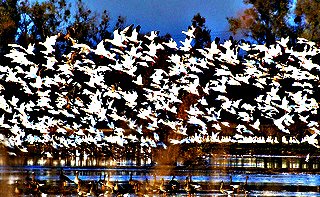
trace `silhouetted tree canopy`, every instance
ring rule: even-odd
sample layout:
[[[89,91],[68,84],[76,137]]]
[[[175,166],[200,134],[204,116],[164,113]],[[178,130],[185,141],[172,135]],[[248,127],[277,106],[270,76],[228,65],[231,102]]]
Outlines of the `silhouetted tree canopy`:
[[[234,34],[241,33],[246,37],[248,37],[260,44],[267,44],[268,46],[280,38],[289,36],[294,43],[298,37],[302,37],[312,41],[318,42],[320,34],[319,25],[320,20],[319,13],[320,2],[316,0],[300,0],[296,1],[290,0],[273,0],[269,1],[259,0],[243,0],[244,3],[251,6],[235,17],[228,17],[227,19],[229,23],[229,30]]]
[[[17,31],[19,20],[19,16],[16,4],[17,4],[17,0],[9,0],[5,1],[1,1],[0,4],[0,49],[8,44],[13,42],[15,38],[15,32]]]
[[[230,26],[230,31],[234,33],[240,32],[244,34],[244,36],[249,37],[253,39],[260,44],[265,43],[268,45],[275,43],[276,38],[285,37],[290,34],[290,25],[287,20],[290,8],[290,0],[272,0],[268,1],[260,0],[244,0],[244,3],[252,5],[252,7],[246,9],[236,17],[227,18]]]
[[[20,1],[14,0],[0,2],[0,36],[1,50],[10,43],[17,43],[26,48],[30,44],[42,41],[51,36],[59,33],[61,39],[66,41],[71,37],[79,42],[85,43],[91,46],[95,46],[99,40],[110,38],[112,29],[109,29],[110,25],[109,23],[110,19],[109,13],[106,11],[100,14],[92,11],[87,7],[83,1],[79,0],[75,1],[61,0],[49,0],[31,3],[29,0],[23,0]],[[125,18],[120,15],[115,28],[121,28],[125,22]]]
[[[319,43],[320,39],[320,1],[318,0],[297,0],[297,7],[295,11],[296,15],[295,21],[300,35],[305,38]]]
[[[202,48],[206,46],[211,43],[211,38],[210,33],[212,31],[208,29],[205,25],[206,19],[199,14],[201,13],[197,13],[193,18],[191,22],[192,22],[192,27],[196,28],[195,29],[194,36],[195,36],[194,41],[194,48]]]

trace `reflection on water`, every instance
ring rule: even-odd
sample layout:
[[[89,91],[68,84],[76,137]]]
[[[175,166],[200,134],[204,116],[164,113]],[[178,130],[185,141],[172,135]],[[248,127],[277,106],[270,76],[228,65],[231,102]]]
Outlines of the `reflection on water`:
[[[226,157],[222,157],[210,159],[211,160],[209,165],[213,167],[232,167],[245,168],[266,169],[285,169],[294,171],[297,170],[307,171],[319,169],[319,161],[318,157],[314,157],[311,161],[306,162],[305,156],[291,156],[259,155],[245,155],[240,157],[234,156]]]
[[[104,174],[110,174],[110,181],[118,181],[123,184],[129,181],[131,172],[133,179],[144,183],[145,179],[153,180],[155,174],[158,181],[162,178],[168,183],[174,174],[177,181],[183,184],[187,176],[192,175],[192,181],[201,185],[203,189],[195,196],[222,196],[219,190],[219,185],[222,180],[225,183],[230,182],[230,174],[232,177],[232,181],[237,183],[244,184],[247,175],[249,176],[248,185],[252,188],[250,196],[320,196],[319,188],[320,184],[320,175],[316,173],[319,167],[318,158],[313,158],[307,163],[304,157],[257,155],[253,156],[245,155],[240,157],[232,156],[217,157],[206,158],[208,165],[201,167],[185,167],[178,163],[177,166],[159,166],[149,163],[145,163],[141,166],[136,166],[137,161],[127,160],[107,160],[103,158],[85,158],[75,157],[54,159],[50,158],[17,158],[11,159],[6,162],[0,159],[0,182],[11,187],[19,180],[24,180],[27,172],[35,172],[37,180],[50,185],[56,185],[59,178],[60,169],[63,169],[66,175],[72,180],[76,177],[75,172],[79,170],[79,176],[82,180],[89,181],[99,181]],[[184,192],[180,196],[187,196]],[[9,166],[5,166],[4,163],[9,163]]]
[[[244,155],[240,157],[234,156],[216,157],[214,156],[205,158],[206,164],[205,168],[242,168],[246,169],[250,168],[258,170],[261,169],[274,169],[303,170],[307,171],[311,170],[315,170],[319,169],[319,161],[318,157],[314,157],[311,161],[307,162],[305,161],[305,157],[301,156],[281,156],[259,155]],[[139,162],[134,160],[127,160],[123,159],[115,160],[102,158],[84,157],[69,157],[67,158],[59,158],[55,159],[51,158],[15,158],[8,161],[10,166],[55,166],[86,167],[101,167],[124,166],[137,166],[138,162],[142,166],[151,166],[155,164],[150,161],[146,162],[144,159]],[[0,159],[0,165],[3,166],[4,165],[4,161]],[[184,166],[181,163],[177,163],[177,166]]]
[[[114,166],[136,166],[136,161],[128,160],[117,160],[117,161],[110,159],[99,158],[95,158],[89,157],[91,158],[72,157],[69,157],[67,158],[60,158],[56,159],[48,158],[14,158],[16,159],[10,161],[10,166],[24,165],[31,166],[37,165],[38,166],[64,166],[79,167],[83,167]],[[147,163],[144,165],[149,165],[152,163]]]

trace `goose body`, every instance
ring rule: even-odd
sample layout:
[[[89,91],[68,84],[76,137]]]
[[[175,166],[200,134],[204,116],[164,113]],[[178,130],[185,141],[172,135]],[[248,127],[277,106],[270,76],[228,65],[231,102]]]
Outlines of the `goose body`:
[[[172,178],[169,182],[169,184],[170,190],[175,191],[179,190],[180,188],[180,184],[176,179],[175,181],[175,176],[172,176]]]
[[[151,186],[154,192],[158,190],[159,186],[157,180],[155,173],[153,176],[154,177],[153,182]]]
[[[27,184],[27,190],[32,194],[36,194],[40,193],[40,192],[39,185],[40,187],[38,180],[36,180],[36,176],[35,172],[32,172],[31,179]]]
[[[32,179],[30,176],[29,171],[26,172],[25,183],[29,183]]]
[[[136,180],[134,180],[132,176],[134,175],[131,173],[130,172],[130,177],[129,182],[130,190],[133,192],[137,193],[140,189],[141,185],[142,185],[140,181]]]
[[[62,186],[66,186],[68,182],[69,183],[73,183],[73,182],[69,177],[64,174],[63,170],[60,171],[59,180]]]
[[[113,182],[110,181],[110,174],[108,174],[108,176],[107,181],[104,182],[104,186],[105,186],[107,190],[111,190],[111,192],[114,188],[114,186]]]
[[[249,177],[247,175],[246,178],[245,182],[240,190],[241,193],[245,193],[246,194],[250,193],[249,186],[248,185],[248,181]]]
[[[90,182],[88,185],[87,183],[80,180],[78,183],[77,192],[79,196],[86,196],[90,195],[90,192],[92,188],[92,184],[94,183]]]
[[[200,184],[196,182],[192,181],[192,177],[190,174],[189,178],[190,176],[190,184],[197,190],[201,190],[201,184]]]
[[[97,184],[94,180],[91,184],[90,191],[89,190],[90,196],[98,196],[98,191]]]
[[[144,183],[144,192],[145,194],[152,193],[154,188],[149,182],[148,178],[147,177]]]
[[[195,187],[191,184],[189,177],[186,177],[184,189],[188,195],[191,195],[195,193],[196,191]]]
[[[21,194],[23,194],[25,189],[25,185],[20,182],[21,181],[17,181],[16,180],[15,185],[14,193],[18,195]]]
[[[168,188],[165,184],[165,182],[163,178],[161,178],[161,181],[159,187],[159,194],[164,194],[164,195],[168,192]]]
[[[114,183],[114,186],[111,192],[111,194],[119,196],[120,195],[124,193],[125,193],[124,188],[120,185],[119,184],[117,179]]]
[[[104,186],[105,182],[105,175],[103,180],[102,178],[102,173],[100,173],[99,180],[98,181],[98,185],[101,185],[101,191],[105,192],[103,191],[105,191],[105,184]]]
[[[220,186],[220,191],[223,195],[224,194],[230,195],[234,193],[234,192],[233,188],[228,185],[225,185],[223,181],[221,181]]]
[[[79,172],[77,170],[75,173],[75,177],[73,181],[74,183],[78,185],[81,180],[80,180],[79,176]]]

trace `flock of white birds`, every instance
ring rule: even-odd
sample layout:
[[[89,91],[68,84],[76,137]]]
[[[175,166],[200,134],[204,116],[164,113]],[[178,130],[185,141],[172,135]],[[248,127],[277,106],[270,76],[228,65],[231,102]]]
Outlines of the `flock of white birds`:
[[[77,147],[84,144],[93,144],[99,148],[107,144],[116,144],[123,146],[133,141],[149,147],[166,146],[170,144],[192,143],[211,142],[240,142],[256,143],[260,136],[266,136],[257,143],[269,143],[263,125],[267,125],[280,135],[300,136],[296,142],[307,142],[318,147],[319,124],[318,120],[319,100],[319,56],[320,50],[315,43],[298,37],[297,48],[287,46],[290,38],[285,38],[270,46],[242,43],[228,40],[223,43],[212,42],[210,46],[200,49],[195,49],[191,46],[194,41],[194,27],[184,32],[187,38],[179,44],[172,39],[168,40],[160,39],[156,31],[142,36],[132,25],[122,30],[114,30],[113,39],[106,39],[100,42],[95,49],[74,40],[59,59],[56,54],[58,43],[58,36],[51,36],[41,43],[30,45],[26,48],[12,43],[10,53],[5,55],[7,61],[0,63],[0,125],[3,129],[0,135],[0,140],[6,147],[27,152],[27,145],[37,143],[49,145],[56,149]],[[229,138],[223,137],[225,130],[232,131]]]

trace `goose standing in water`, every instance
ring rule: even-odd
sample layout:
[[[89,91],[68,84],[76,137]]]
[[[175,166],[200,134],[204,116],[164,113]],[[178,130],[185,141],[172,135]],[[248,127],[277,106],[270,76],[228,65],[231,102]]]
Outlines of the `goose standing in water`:
[[[116,195],[118,195],[122,193],[123,192],[123,188],[119,185],[118,180],[116,180],[114,185],[112,193]]]
[[[165,183],[164,178],[161,178],[159,189],[159,194],[161,194],[165,196],[166,196],[167,193],[169,189],[167,185],[165,185]]]
[[[75,173],[75,177],[73,181],[74,183],[78,185],[81,180],[79,177],[79,173],[77,170]]]
[[[107,181],[104,181],[104,185],[106,190],[113,191],[114,187],[114,183],[110,181],[110,173],[108,173]],[[106,174],[105,175],[106,177]],[[105,177],[104,178],[105,180]]]
[[[15,183],[15,186],[14,193],[18,195],[24,194],[24,193],[26,189],[26,185],[25,184],[20,182],[20,181],[17,180]]]
[[[125,193],[126,193],[124,189],[121,185],[120,186],[117,179],[114,183],[112,190],[107,190],[102,194],[99,196],[121,196]]]
[[[67,175],[66,176],[63,170],[62,168],[59,173],[59,183],[58,188],[55,189],[58,189],[59,192],[60,190],[63,195],[65,192],[70,192],[70,187],[67,187],[69,183],[74,183],[73,179],[72,181]]]
[[[104,178],[102,180],[102,172],[98,173],[100,174],[98,182],[98,185],[102,186],[100,188],[102,192],[105,192],[106,188],[105,186],[105,182],[106,174],[104,174]]]
[[[134,192],[134,193],[138,193],[140,189],[142,184],[141,183],[140,181],[136,180],[133,179],[133,175],[132,172],[130,173],[129,186],[130,186],[129,193]]]
[[[99,191],[98,190],[97,186],[98,186],[96,181],[93,181],[91,184],[90,191],[89,192],[90,196],[94,196],[92,197],[98,196]]]
[[[65,175],[63,170],[61,168],[59,175],[59,179],[61,187],[65,187],[68,183],[74,183],[69,177]]]
[[[27,184],[32,180],[30,176],[29,171],[26,172],[25,182],[23,183]]]
[[[92,191],[93,183],[91,182],[88,184],[87,184],[83,181],[80,180],[77,185],[78,185],[77,190],[78,195],[81,196],[86,196],[90,195],[91,189]]]
[[[153,190],[157,190],[158,186],[157,179],[156,178],[156,174],[154,174],[153,176],[154,178],[153,183],[152,187],[153,185]]]
[[[189,181],[190,185],[192,185],[195,190],[201,190],[201,185],[199,183],[192,181],[192,176],[193,175],[189,174]]]
[[[196,191],[195,187],[190,183],[190,180],[188,176],[187,175],[185,182],[184,188],[188,195],[189,196],[193,196]]]
[[[249,186],[248,187],[248,182],[249,176],[246,176],[246,178],[245,182],[242,186],[239,191],[241,192],[239,193],[244,193],[246,195],[250,193]]]
[[[169,182],[169,189],[173,192],[177,192],[180,188],[180,184],[176,179],[175,181],[175,176],[173,175],[171,180]]]
[[[148,178],[146,178],[143,186],[144,193],[145,195],[148,194],[152,193],[154,189],[154,188],[149,182]]]
[[[39,183],[36,179],[36,177],[35,172],[32,172],[31,179],[30,177],[29,181],[26,182],[27,190],[26,188],[25,194],[29,194],[38,195],[41,193],[40,190],[39,185],[40,187]]]
[[[96,189],[94,181],[90,181],[89,183],[85,181],[80,179],[79,176],[79,172],[77,171],[76,170],[75,175],[76,175],[73,182],[76,184],[77,184],[77,191],[79,196],[86,196],[90,195],[91,191],[94,191]]]
[[[133,178],[133,175],[131,171],[130,174],[129,183],[132,187],[136,182]]]
[[[223,181],[221,181],[220,186],[220,192],[223,194],[231,195],[235,193],[234,192],[233,188],[228,185],[225,185]]]
[[[120,185],[119,187],[118,180],[115,180],[113,184],[112,182],[112,187],[111,185],[107,186],[109,187],[105,186],[105,190],[101,190],[103,194],[99,195],[102,196],[108,196],[113,195],[117,196],[122,192],[122,188]]]

